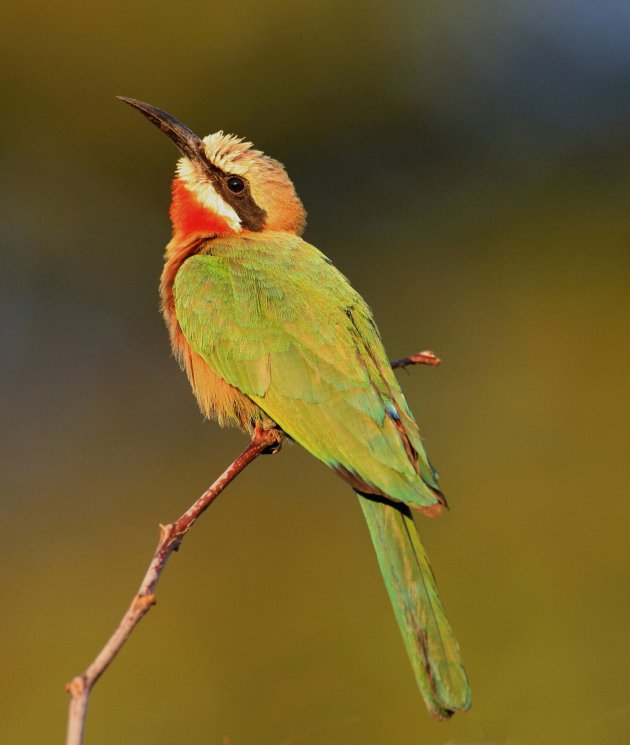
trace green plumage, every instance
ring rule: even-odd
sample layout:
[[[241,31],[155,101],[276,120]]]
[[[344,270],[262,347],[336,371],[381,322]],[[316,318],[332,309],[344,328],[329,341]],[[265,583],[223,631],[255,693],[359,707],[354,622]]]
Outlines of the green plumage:
[[[439,718],[470,706],[470,696],[456,641],[445,616],[427,559],[406,505],[427,508],[440,501],[436,475],[429,463],[415,422],[392,371],[369,308],[344,277],[321,252],[298,237],[284,233],[266,233],[262,236],[246,235],[212,239],[200,253],[186,260],[176,275],[174,289],[176,317],[191,348],[220,376],[250,399],[289,436],[350,481],[358,491],[382,497],[360,497],[382,571],[419,685],[430,711]]]
[[[439,719],[448,718],[456,711],[470,709],[471,697],[457,642],[444,610],[427,556],[416,529],[409,509],[406,505],[386,503],[361,498],[360,502],[368,525],[381,570],[416,678],[419,688],[432,715]]]

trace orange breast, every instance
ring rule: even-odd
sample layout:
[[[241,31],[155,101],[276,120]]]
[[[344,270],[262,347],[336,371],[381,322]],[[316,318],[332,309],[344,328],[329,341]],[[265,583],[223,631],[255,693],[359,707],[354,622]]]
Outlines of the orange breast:
[[[173,288],[176,275],[185,260],[207,246],[216,234],[203,233],[185,238],[176,234],[166,248],[166,260],[161,279],[160,289],[162,312],[168,328],[173,351],[181,366],[186,372],[199,405],[204,415],[210,418],[216,418],[220,425],[232,424],[251,432],[255,421],[267,421],[266,415],[248,398],[216,374],[201,357],[192,350],[182,331],[176,316]]]

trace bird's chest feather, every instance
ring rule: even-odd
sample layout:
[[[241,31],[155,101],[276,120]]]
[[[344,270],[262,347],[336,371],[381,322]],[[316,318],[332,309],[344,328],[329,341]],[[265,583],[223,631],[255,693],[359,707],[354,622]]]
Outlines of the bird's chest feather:
[[[192,349],[183,332],[177,316],[174,291],[175,278],[186,259],[196,254],[207,240],[194,239],[182,242],[173,239],[166,248],[166,260],[160,283],[161,309],[168,329],[173,352],[180,365],[186,372],[202,413],[209,418],[215,418],[221,426],[234,425],[251,432],[255,420],[267,419],[259,407],[237,389],[218,376],[200,355]]]

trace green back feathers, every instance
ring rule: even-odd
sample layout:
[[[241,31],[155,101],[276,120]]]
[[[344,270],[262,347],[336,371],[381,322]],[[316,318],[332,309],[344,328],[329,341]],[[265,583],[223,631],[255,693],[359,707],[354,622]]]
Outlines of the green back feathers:
[[[438,502],[433,489],[438,487],[413,418],[391,368],[369,308],[344,277],[321,252],[294,235],[270,233],[263,236],[214,239],[201,254],[188,258],[177,274],[174,289],[177,319],[189,344],[217,374],[255,402],[279,426],[320,460],[372,490],[421,507]]]

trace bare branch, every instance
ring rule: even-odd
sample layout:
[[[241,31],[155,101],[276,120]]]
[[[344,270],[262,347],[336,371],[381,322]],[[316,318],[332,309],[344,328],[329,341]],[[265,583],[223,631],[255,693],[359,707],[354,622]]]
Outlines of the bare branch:
[[[426,350],[391,362],[392,369],[400,368],[404,368],[411,365],[421,365],[439,366],[441,363],[441,359],[436,356],[431,350]]]
[[[76,677],[65,686],[71,697],[66,745],[82,745],[88,700],[92,688],[120,650],[136,626],[155,602],[154,590],[170,555],[178,548],[184,537],[199,517],[236,476],[259,455],[268,452],[275,452],[280,448],[282,436],[278,430],[264,430],[257,426],[249,445],[222,474],[180,518],[171,524],[160,526],[160,536],[158,544],[139,589],[115,631],[97,656],[84,673]]]

